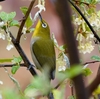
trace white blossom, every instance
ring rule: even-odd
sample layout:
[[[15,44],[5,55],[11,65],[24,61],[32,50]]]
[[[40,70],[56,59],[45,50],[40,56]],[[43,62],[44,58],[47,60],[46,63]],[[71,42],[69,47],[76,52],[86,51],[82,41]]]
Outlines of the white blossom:
[[[23,27],[22,32],[24,34],[26,34],[27,28],[25,27]]]
[[[3,81],[0,81],[1,86],[3,83]]]
[[[3,22],[5,21],[1,21],[0,23],[0,27],[3,27],[5,23]]]
[[[66,66],[59,66],[58,69],[58,71],[65,71],[66,70]]]
[[[45,7],[45,1],[43,0],[38,0],[38,5],[35,6],[36,9],[36,7],[40,10],[38,11],[37,11],[35,15],[33,20],[36,21],[37,18],[39,13],[41,13],[41,12],[46,10]]]
[[[15,47],[10,43],[8,43],[7,47],[5,48],[9,51],[13,48]]]
[[[77,25],[81,25],[82,23],[82,22],[81,18],[76,18],[75,21],[76,26]]]

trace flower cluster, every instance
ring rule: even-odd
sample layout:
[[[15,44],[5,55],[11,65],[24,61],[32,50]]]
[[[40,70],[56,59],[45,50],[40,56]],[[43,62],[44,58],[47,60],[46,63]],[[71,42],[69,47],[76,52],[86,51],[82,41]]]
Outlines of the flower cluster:
[[[2,20],[0,23],[0,38],[4,40],[7,38],[8,44],[6,48],[8,51],[12,49],[14,47],[11,42],[12,38],[10,36],[9,32],[7,30],[7,36],[5,36],[4,31],[2,28],[5,24]]]
[[[94,37],[94,36],[89,29],[84,21],[81,17],[77,18],[75,20],[75,25],[79,26],[78,27],[78,33],[76,39],[79,43],[78,48],[80,53],[86,54],[87,53],[91,53],[92,50],[93,52],[94,46],[92,44],[92,40]]]
[[[35,15],[33,20],[36,21],[37,18],[39,13],[41,13],[41,12],[46,10],[45,7],[45,0],[38,0],[38,5],[35,6],[36,9],[36,7],[39,8],[39,12],[38,10]]]

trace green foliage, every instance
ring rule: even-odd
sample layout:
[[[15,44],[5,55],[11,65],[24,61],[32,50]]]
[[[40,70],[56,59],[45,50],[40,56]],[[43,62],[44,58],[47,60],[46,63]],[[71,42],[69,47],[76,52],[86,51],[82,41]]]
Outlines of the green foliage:
[[[22,61],[22,58],[20,57],[15,57],[14,55],[12,62],[13,63],[15,64],[12,68],[11,70],[12,74],[15,74],[18,69],[19,69],[21,61]]]
[[[28,30],[33,24],[33,22],[31,14],[30,14],[27,19],[25,25]],[[28,9],[27,7],[22,7],[20,8],[23,14],[25,15]]]
[[[87,68],[83,69],[83,74],[84,76],[88,76],[92,74],[92,72],[90,68]]]
[[[5,22],[7,24],[4,24],[10,27],[13,26],[19,26],[19,22],[16,20],[12,20],[15,18],[16,14],[16,12],[7,13],[5,12],[1,12],[0,15],[1,20]]]
[[[4,90],[3,89],[2,95],[4,99],[27,99],[27,98],[18,93],[13,91],[14,90],[8,89]]]
[[[0,63],[10,62],[14,59],[0,59]]]
[[[100,57],[98,56],[93,56],[90,58],[96,61],[100,61]]]
[[[62,71],[57,74],[57,78],[60,80],[63,80],[67,78],[72,78],[82,73],[83,71],[82,67],[80,65],[76,65],[72,67],[69,69],[64,70],[66,71]]]
[[[47,95],[49,93],[52,88],[49,82],[47,77],[43,75],[41,76],[35,77],[32,81],[30,85],[25,89],[25,95],[29,97],[33,97],[39,95]]]

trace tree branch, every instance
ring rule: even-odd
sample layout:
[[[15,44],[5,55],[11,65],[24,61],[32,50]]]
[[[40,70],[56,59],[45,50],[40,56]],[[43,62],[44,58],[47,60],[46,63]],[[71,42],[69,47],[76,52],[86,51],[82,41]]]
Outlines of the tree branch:
[[[69,54],[69,55],[71,66],[75,66],[75,64],[79,64],[80,62],[78,54],[77,46],[76,45],[76,41],[74,37],[74,32],[71,22],[71,15],[70,11],[71,12],[69,7],[68,2],[67,0],[52,0],[55,5],[56,10],[61,20],[62,27],[63,33],[62,31],[63,35],[62,33],[65,42],[67,45],[68,50]],[[78,76],[73,78],[74,86],[75,86],[76,94],[77,99],[88,99],[88,94],[86,93],[88,93],[86,89],[85,91],[85,87],[83,82],[82,75],[78,75]]]
[[[77,6],[70,0],[68,0],[70,3],[78,12],[82,17],[87,24],[90,29],[94,35],[94,36],[100,43],[100,38],[99,37],[94,30],[86,18]]]
[[[20,43],[20,38],[22,34],[22,30],[29,15],[35,2],[35,0],[31,0],[31,2],[29,6],[28,11],[27,11],[25,16],[24,17],[22,22],[21,23],[18,33],[17,37],[16,42]]]
[[[20,45],[16,40],[10,31],[8,31],[10,34],[11,39],[12,37],[12,42],[18,52],[22,58],[25,64],[33,76],[36,76],[37,74],[34,68],[35,66],[32,64],[31,63],[24,52]],[[5,32],[7,33],[6,29]]]
[[[95,63],[100,62],[100,61],[90,61],[92,62],[87,62],[83,64],[83,65]]]
[[[0,68],[3,67],[11,67],[17,64],[0,64]],[[19,65],[22,67],[28,67],[23,63]]]

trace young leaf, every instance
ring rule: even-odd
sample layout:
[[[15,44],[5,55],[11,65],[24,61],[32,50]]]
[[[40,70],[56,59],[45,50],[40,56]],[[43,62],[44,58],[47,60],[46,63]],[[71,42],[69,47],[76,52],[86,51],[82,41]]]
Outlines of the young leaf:
[[[11,26],[15,26],[19,27],[19,22],[16,20],[12,20],[9,24],[10,28]]]
[[[15,74],[16,72],[20,67],[21,66],[12,66],[11,70],[12,74]]]
[[[88,76],[92,74],[92,72],[90,68],[87,68],[83,69],[83,74],[84,76]]]
[[[7,13],[5,12],[1,12],[0,14],[0,18],[4,21],[10,21],[16,16],[16,12]]]
[[[100,57],[98,56],[93,56],[90,58],[96,61],[100,61]]]
[[[33,25],[33,21],[32,18],[31,13],[30,13],[27,19],[25,24],[27,29],[28,29]],[[20,8],[24,15],[26,15],[26,13],[28,9],[27,7],[22,7]]]

